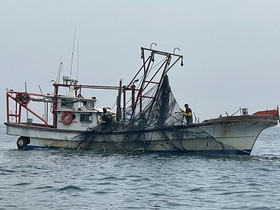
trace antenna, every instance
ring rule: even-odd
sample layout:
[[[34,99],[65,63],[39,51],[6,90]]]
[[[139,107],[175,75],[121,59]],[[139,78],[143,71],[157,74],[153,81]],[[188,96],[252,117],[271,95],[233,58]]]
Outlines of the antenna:
[[[76,80],[78,81],[79,80],[78,76],[79,78],[79,38],[77,41],[77,74],[76,78],[77,76]]]
[[[43,96],[43,92],[40,85],[38,85],[40,91]]]
[[[56,83],[59,83],[60,81],[61,72],[63,68],[62,56],[61,55],[60,62],[58,72],[56,80]]]
[[[76,26],[74,32],[74,37],[72,49],[71,63],[70,74],[70,79],[72,77],[72,73],[73,61],[74,52],[75,46],[76,30]]]

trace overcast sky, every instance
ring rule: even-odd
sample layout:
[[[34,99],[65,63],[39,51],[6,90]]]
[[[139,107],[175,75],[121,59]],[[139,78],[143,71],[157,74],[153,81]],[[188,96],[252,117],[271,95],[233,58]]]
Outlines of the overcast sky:
[[[276,108],[280,101],[279,89],[280,85],[280,1],[276,0],[144,0],[59,0],[48,1],[27,0],[0,0],[0,24],[1,28],[0,39],[1,98],[0,121],[6,121],[5,110],[5,89],[24,90],[25,81],[29,90],[33,92],[39,91],[38,84],[42,89],[44,93],[52,93],[51,80],[56,79],[61,57],[64,64],[62,75],[68,75],[70,71],[71,56],[74,33],[76,27],[76,37],[79,41],[79,83],[106,85],[118,85],[119,79],[123,79],[124,83],[128,83],[141,66],[140,47],[149,47],[152,42],[157,43],[157,49],[171,51],[176,47],[180,48],[180,54],[184,55],[184,66],[177,65],[170,71],[169,76],[172,89],[181,107],[187,102],[200,120],[216,117],[226,112],[232,114],[241,107],[245,107],[252,113],[259,110]],[[104,94],[104,102],[108,100],[108,95]],[[103,99],[99,97],[100,104]]]

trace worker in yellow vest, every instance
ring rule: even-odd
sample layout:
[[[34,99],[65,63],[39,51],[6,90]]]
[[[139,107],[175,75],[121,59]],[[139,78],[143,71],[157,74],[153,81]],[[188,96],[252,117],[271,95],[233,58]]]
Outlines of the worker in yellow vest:
[[[185,116],[186,122],[188,124],[189,124],[193,123],[193,119],[191,107],[190,109],[188,104],[183,105],[185,106],[185,110],[183,110],[181,109],[182,114]]]

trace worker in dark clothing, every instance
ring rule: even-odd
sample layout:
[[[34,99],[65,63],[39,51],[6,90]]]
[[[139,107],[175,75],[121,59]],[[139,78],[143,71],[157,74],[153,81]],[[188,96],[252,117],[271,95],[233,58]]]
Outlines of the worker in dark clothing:
[[[185,116],[186,122],[188,124],[189,124],[193,123],[193,119],[191,107],[190,109],[188,104],[185,104],[185,110],[183,110],[181,109],[182,114]]]
[[[112,124],[113,117],[112,116],[108,111],[107,113],[107,110],[104,106],[103,110],[102,115],[101,113],[100,120],[102,125],[107,126]]]

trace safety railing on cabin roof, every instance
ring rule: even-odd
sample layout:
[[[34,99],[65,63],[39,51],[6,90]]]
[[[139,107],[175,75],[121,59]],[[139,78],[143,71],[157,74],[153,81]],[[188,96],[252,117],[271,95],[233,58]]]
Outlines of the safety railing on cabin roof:
[[[30,113],[42,122],[45,127],[49,126],[48,121],[48,119],[45,119],[28,107],[28,103],[30,102],[32,96],[44,97],[43,95],[39,94],[23,92],[20,92],[11,90],[6,92],[6,113],[7,123],[14,122],[18,124],[28,124],[33,123],[28,121],[29,119],[27,118],[26,122],[22,121],[22,114],[23,110],[21,109],[25,109],[27,112],[27,114]],[[12,104],[10,103],[12,100],[15,104],[15,109],[16,110],[12,111],[11,106]],[[50,102],[45,102],[48,103]]]

